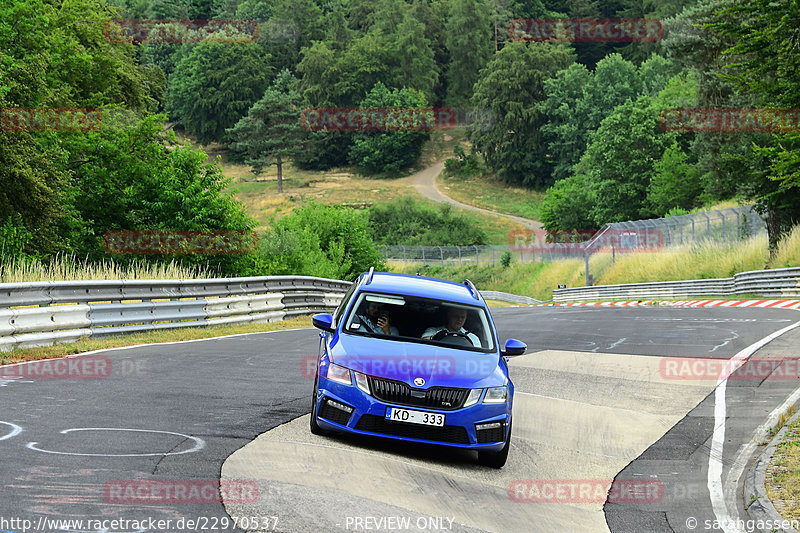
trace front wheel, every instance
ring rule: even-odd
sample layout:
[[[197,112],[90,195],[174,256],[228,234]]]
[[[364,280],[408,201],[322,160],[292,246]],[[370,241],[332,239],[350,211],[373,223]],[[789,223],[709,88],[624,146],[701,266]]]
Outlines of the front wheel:
[[[314,387],[312,395],[312,406],[310,418],[310,430],[312,434],[321,436],[326,435],[326,431],[318,424],[317,419],[317,406],[318,380],[318,376],[315,379]]]
[[[511,437],[511,425],[510,423],[507,439],[503,448],[499,452],[483,451],[478,451],[478,461],[480,465],[499,469],[503,467],[506,463],[510,447]]]

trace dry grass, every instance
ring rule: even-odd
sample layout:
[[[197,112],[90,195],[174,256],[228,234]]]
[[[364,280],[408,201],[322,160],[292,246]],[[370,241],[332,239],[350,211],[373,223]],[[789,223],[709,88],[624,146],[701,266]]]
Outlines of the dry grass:
[[[739,272],[763,269],[767,266],[768,255],[766,235],[730,244],[706,244],[681,247],[658,253],[647,253],[617,254],[614,264],[610,253],[599,253],[592,256],[589,265],[594,285],[730,277]],[[552,296],[552,290],[562,283],[569,287],[585,286],[585,264],[581,258],[547,263],[513,263],[506,269],[499,265],[451,267],[442,268],[431,265],[404,265],[400,262],[393,262],[390,267],[399,272],[414,273],[418,271],[425,275],[458,281],[469,278],[481,289],[503,291],[548,301]],[[772,266],[800,266],[800,228],[795,228],[791,235],[781,242],[779,258]],[[742,298],[756,297],[752,295],[738,295]]]
[[[109,280],[132,279],[189,279],[211,277],[205,269],[185,267],[174,262],[166,263],[156,263],[136,262],[126,265],[121,265],[110,260],[93,263],[82,261],[73,256],[58,256],[48,263],[44,263],[34,260],[26,260],[13,259],[7,262],[0,263],[0,282],[62,281],[67,280]]]
[[[790,424],[782,441],[777,447],[766,473],[766,487],[768,496],[785,520],[800,520],[800,419]]]
[[[270,167],[256,179],[250,172],[248,166],[223,163],[223,171],[225,175],[234,178],[229,188],[236,198],[243,202],[248,212],[257,222],[256,230],[263,230],[268,228],[272,220],[289,214],[297,207],[312,200],[324,203],[364,208],[403,196],[416,195],[412,185],[387,179],[380,180],[364,178],[356,175],[347,169],[338,169],[316,172],[299,170],[289,165],[284,166],[283,194],[277,193],[277,176],[275,167]]]
[[[616,264],[609,265],[596,275],[596,284],[613,284],[639,282],[664,281],[729,277],[740,272],[765,268],[768,260],[767,236],[760,236],[755,238],[731,244],[707,243],[696,245],[688,245],[655,253],[616,254]]]
[[[790,234],[779,243],[778,249],[775,258],[772,263],[772,268],[780,268],[785,267],[800,266],[800,226],[796,226]]]
[[[227,325],[185,328],[148,332],[95,339],[88,338],[72,343],[35,348],[17,349],[4,353],[0,352],[0,363],[10,363],[33,360],[62,357],[73,354],[83,353],[89,351],[145,344],[171,342],[200,339],[230,335],[281,330],[286,329],[311,327],[311,318],[306,316],[302,316],[278,322],[268,323],[253,323],[237,325]]]
[[[438,179],[438,185],[441,191],[456,200],[469,205],[538,221],[540,206],[546,193],[525,188],[510,186],[489,176],[479,176],[465,179],[442,175]]]
[[[255,181],[246,166],[223,163],[223,172],[234,179],[229,188],[246,207],[248,213],[256,219],[258,225],[255,230],[262,231],[268,228],[273,220],[289,214],[296,208],[312,200],[328,204],[349,206],[356,208],[367,208],[374,204],[388,202],[406,196],[411,196],[421,202],[431,205],[436,203],[421,197],[407,180],[361,178],[346,169],[337,169],[325,172],[316,172],[296,170],[290,165],[284,168],[284,192],[278,195],[276,187],[276,170],[273,166]],[[484,228],[491,243],[506,243],[510,232],[522,227],[503,217],[463,211],[467,216],[476,220]]]

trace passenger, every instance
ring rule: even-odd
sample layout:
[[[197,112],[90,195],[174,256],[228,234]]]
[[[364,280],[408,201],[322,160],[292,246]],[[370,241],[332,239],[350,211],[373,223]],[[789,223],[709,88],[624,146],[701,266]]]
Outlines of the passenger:
[[[462,308],[449,307],[447,313],[447,324],[443,326],[427,328],[420,337],[424,339],[428,339],[439,340],[448,333],[459,333],[467,337],[475,347],[481,347],[481,343],[477,335],[466,330],[463,326],[467,317],[467,310]]]
[[[395,326],[391,326],[389,320],[389,314],[382,303],[368,301],[366,305],[366,314],[362,313],[357,316],[364,325],[367,330],[372,333],[397,336],[399,335],[399,329]]]

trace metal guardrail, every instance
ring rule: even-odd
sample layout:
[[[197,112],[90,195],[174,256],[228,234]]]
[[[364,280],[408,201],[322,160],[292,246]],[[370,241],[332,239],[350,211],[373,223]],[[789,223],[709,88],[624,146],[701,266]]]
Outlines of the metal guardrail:
[[[517,295],[498,291],[485,291],[479,291],[485,300],[493,300],[526,305],[542,304],[543,302],[530,297]]]
[[[563,302],[581,300],[622,299],[655,299],[659,298],[672,299],[682,299],[703,296],[732,296],[740,294],[750,294],[766,297],[800,297],[800,267],[743,272],[729,278],[625,284],[557,289],[553,290],[553,302]]]
[[[304,276],[274,276],[266,277],[177,280],[115,280],[14,283],[0,283],[0,351],[75,341],[84,337],[97,337],[152,330],[251,322],[271,322],[298,315],[329,311],[336,308],[351,282]]]

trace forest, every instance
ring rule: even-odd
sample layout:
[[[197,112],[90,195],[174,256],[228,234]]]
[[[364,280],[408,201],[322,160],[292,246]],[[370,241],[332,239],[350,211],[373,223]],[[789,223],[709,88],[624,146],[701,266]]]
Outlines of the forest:
[[[65,253],[92,261],[108,258],[102,236],[117,230],[245,231],[255,226],[245,210],[225,189],[228,182],[219,165],[174,132],[200,143],[223,144],[229,158],[259,170],[290,161],[298,168],[316,170],[349,167],[364,175],[389,179],[402,174],[419,159],[428,131],[328,131],[302,127],[302,111],[315,108],[449,108],[493,117],[468,127],[470,151],[458,150],[448,162],[448,172],[478,172],[515,185],[547,192],[540,215],[546,229],[592,229],[609,222],[676,215],[723,200],[755,203],[767,222],[771,244],[800,221],[800,125],[785,124],[767,131],[701,131],[665,127],[665,116],[677,109],[800,109],[800,5],[788,0],[618,0],[55,0],[0,0],[0,181],[0,259],[47,259]],[[254,253],[232,256],[177,256],[183,263],[208,265],[223,275],[298,273],[346,277],[380,262],[377,243],[398,244],[377,238],[375,228],[412,227],[411,218],[447,240],[448,230],[472,232],[453,212],[425,212],[399,204],[365,211],[314,204],[276,222]],[[651,42],[533,42],[514,38],[519,19],[629,18],[658,20],[664,35]],[[103,115],[98,127],[79,127],[76,120],[55,128],[20,127],[19,114],[35,109],[86,110]],[[113,32],[130,21],[142,21],[172,38],[125,39]],[[211,33],[184,21],[234,21]]]

